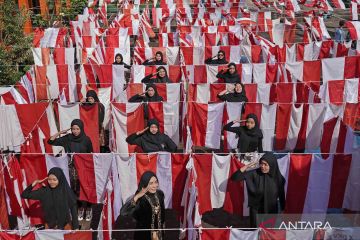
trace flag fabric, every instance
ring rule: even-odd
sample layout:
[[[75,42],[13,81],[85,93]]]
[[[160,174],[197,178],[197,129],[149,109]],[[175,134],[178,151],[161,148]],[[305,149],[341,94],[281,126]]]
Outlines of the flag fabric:
[[[195,146],[203,146],[216,149],[220,149],[221,128],[223,115],[224,103],[206,104],[197,103],[193,102],[189,102],[188,107],[188,123],[191,129],[191,133],[192,141]]]
[[[105,197],[106,191],[106,186],[109,180],[110,174],[113,158],[113,153],[107,154],[76,154],[73,156],[76,169],[77,169],[80,186],[80,191],[79,200],[86,201],[92,203],[103,203]]]

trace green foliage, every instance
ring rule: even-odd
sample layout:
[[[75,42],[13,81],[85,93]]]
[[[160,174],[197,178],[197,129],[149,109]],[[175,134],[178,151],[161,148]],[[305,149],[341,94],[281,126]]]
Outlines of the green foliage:
[[[54,23],[57,22],[61,22],[60,26],[69,26],[71,21],[75,20],[75,19],[77,15],[82,13],[87,4],[87,0],[70,0],[70,7],[67,7],[66,0],[61,0],[61,9],[59,14],[56,14],[55,3],[54,5],[55,0],[48,0],[47,3],[48,3],[49,15],[49,19],[45,19],[40,15],[42,14],[31,14],[31,16],[32,22],[34,27],[40,27],[42,28],[53,27]]]
[[[29,65],[33,64],[31,49],[32,37],[31,35],[24,35],[23,30],[25,21],[29,16],[24,12],[20,12],[15,1],[9,0],[5,0],[3,4],[0,4],[0,85],[11,85],[19,81],[20,77],[29,69]]]

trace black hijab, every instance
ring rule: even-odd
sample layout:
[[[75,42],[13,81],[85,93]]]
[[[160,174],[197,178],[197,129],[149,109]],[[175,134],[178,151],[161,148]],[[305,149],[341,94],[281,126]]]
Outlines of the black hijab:
[[[239,93],[235,91],[235,87],[234,89],[234,93],[233,93],[235,97],[239,97],[239,98],[241,97],[245,99],[246,99],[246,103],[247,101],[246,92],[244,84],[240,83],[235,83],[234,86],[236,87],[237,84],[240,84],[242,88],[242,91]]]
[[[285,203],[284,196],[284,192],[285,180],[280,171],[278,165],[277,159],[275,155],[271,152],[267,152],[261,157],[260,162],[264,161],[268,163],[269,167],[269,173],[262,173],[260,168],[256,170],[259,177],[256,180],[257,193],[259,202],[259,207],[262,211],[260,212],[269,213],[277,213],[278,209],[277,204],[277,199],[280,199],[281,208],[283,211]]]
[[[88,153],[92,152],[92,144],[90,138],[85,134],[84,129],[84,125],[81,119],[74,119],[71,123],[71,128],[75,125],[79,127],[80,129],[80,133],[77,137],[72,133],[65,136],[67,136],[69,141],[68,144],[69,144],[67,152],[74,153]]]
[[[77,136],[76,136],[73,134],[72,133],[68,135],[70,140],[71,141],[76,143],[80,143],[80,142],[84,141],[84,140],[86,136],[84,130],[84,125],[82,120],[78,119],[74,119],[71,123],[71,129],[74,126],[78,126],[80,129],[80,134]]]
[[[154,177],[158,180],[157,176],[156,175],[156,174],[151,171],[147,171],[143,173],[140,179],[136,193],[140,192],[142,189],[147,187],[149,183],[151,178]]]
[[[154,119],[150,119],[147,123],[147,127],[149,127],[149,128],[142,136],[145,141],[150,145],[155,145],[159,152],[163,150],[162,141],[162,135],[160,132],[160,126],[158,120]],[[158,131],[154,134],[150,132],[150,129],[151,125],[156,125],[158,129]]]
[[[235,69],[235,72],[234,73],[230,73],[228,69],[224,74],[225,80],[224,78],[226,84],[227,83],[240,83],[240,77],[237,71],[236,64],[234,63],[229,63],[228,66],[229,69],[232,65]]]
[[[98,111],[99,129],[103,128],[102,127],[105,115],[105,108],[103,104],[100,101],[98,97],[96,92],[93,90],[89,90],[86,95],[87,100],[86,105],[92,105],[88,100],[89,96],[90,97],[94,98],[95,101],[98,105]]]
[[[259,128],[259,124],[257,116],[255,114],[251,113],[246,116],[246,120],[250,119],[250,118],[254,120],[255,124],[255,126],[251,129],[249,129],[245,126],[244,128],[244,133],[245,131],[246,135],[260,138],[263,138],[263,135],[261,129]]]
[[[54,228],[57,225],[59,229],[63,229],[66,224],[70,222],[69,213],[69,209],[74,206],[77,202],[76,198],[67,181],[62,169],[57,167],[53,167],[48,173],[48,176],[55,175],[59,182],[57,188],[50,188],[48,185],[46,188],[44,199],[41,203],[45,215],[45,219],[50,228]],[[77,217],[76,215],[72,217]]]
[[[262,141],[263,135],[261,130],[259,127],[259,125],[257,117],[255,114],[248,114],[246,117],[247,121],[250,118],[254,120],[255,124],[255,125],[252,129],[248,129],[245,125],[240,128],[241,133],[239,137],[238,146],[239,149],[241,153],[250,152],[257,150],[259,143],[259,141]],[[260,151],[262,151],[263,150],[258,150]]]
[[[158,59],[157,61],[155,57],[154,65],[166,65],[164,61],[163,60],[163,53],[161,51],[157,51],[155,54],[155,56],[159,54],[161,56],[161,60],[158,61]]]
[[[149,102],[158,102],[163,101],[163,98],[160,96],[159,96],[156,85],[151,83],[146,85],[146,92],[144,101]],[[148,95],[148,92],[147,92],[149,88],[153,88],[154,90],[154,95],[152,97]]]
[[[227,64],[228,62],[226,60],[226,56],[224,51],[222,50],[218,51],[218,55],[217,53],[218,58],[216,60],[216,64]],[[219,56],[221,52],[223,54],[223,58],[221,59],[220,60]]]
[[[119,53],[115,55],[115,62],[114,60],[113,65],[124,65],[123,61],[123,57],[122,54]],[[121,61],[119,64],[116,60],[116,59],[119,55],[121,57]]]
[[[157,68],[157,72],[162,69],[165,71],[165,75],[164,77],[160,77],[159,74],[158,72],[157,74],[157,81],[155,82],[160,83],[171,83],[170,79],[168,78],[168,74],[166,68],[162,66],[161,66]]]

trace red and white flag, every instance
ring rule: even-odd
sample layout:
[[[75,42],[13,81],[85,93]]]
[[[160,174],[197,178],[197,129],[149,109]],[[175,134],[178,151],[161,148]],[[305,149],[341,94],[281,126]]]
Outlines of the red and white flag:
[[[191,133],[192,141],[195,146],[202,146],[211,148],[216,149],[220,149],[220,143],[222,126],[223,112],[225,104],[223,103],[205,104],[192,102],[188,102],[188,124],[191,129]]]
[[[77,169],[80,183],[80,193],[79,200],[86,201],[92,203],[103,203],[106,191],[106,186],[109,180],[110,174],[113,158],[113,153],[107,154],[76,154],[73,156],[76,169]]]
[[[217,239],[230,240],[258,240],[259,230],[251,231],[245,231],[238,229],[228,228],[230,229],[202,229],[200,235],[200,239],[203,240],[213,240]]]
[[[92,232],[91,230],[87,231],[81,231],[63,230],[38,230],[34,232],[35,236],[35,240],[45,240],[49,239],[60,240],[82,240],[91,239],[92,237]]]
[[[243,183],[239,182],[229,181],[232,174],[235,173],[240,166],[240,162],[234,157],[230,155],[224,156],[219,156],[215,154],[201,154],[193,156],[195,176],[195,184],[197,188],[197,201],[199,205],[199,214],[201,215],[208,211],[212,211],[215,208],[220,208],[224,207],[228,212],[237,214],[243,217],[244,190]]]
[[[126,154],[134,152],[136,149],[136,145],[129,145],[126,141],[126,137],[133,133],[145,129],[144,114],[144,109],[142,103],[112,103],[111,107],[112,115],[112,130],[110,139],[112,151],[119,153]],[[137,152],[141,149],[137,148]]]
[[[360,40],[360,22],[358,21],[347,21],[346,23],[346,27],[347,27],[350,34],[351,39],[354,40]]]

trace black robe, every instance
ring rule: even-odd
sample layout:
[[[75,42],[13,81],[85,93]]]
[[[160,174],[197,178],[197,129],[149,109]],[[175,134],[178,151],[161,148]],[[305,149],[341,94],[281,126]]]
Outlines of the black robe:
[[[243,93],[239,93],[233,92],[235,93],[230,93],[221,95],[217,95],[219,99],[223,100],[221,101],[234,102],[248,102],[248,98]]]
[[[126,202],[122,207],[120,211],[120,216],[132,216],[136,221],[136,229],[151,229],[152,213],[152,209],[150,204],[144,196],[137,200],[135,205],[132,204],[133,197]],[[154,227],[156,229],[160,229],[164,228],[165,218],[165,209],[164,198],[165,198],[164,194],[161,190],[157,190],[156,194],[157,194],[160,203],[161,211],[161,220],[162,226],[158,226],[156,219],[155,218]],[[134,231],[134,240],[151,240],[151,231]],[[154,201],[154,194],[148,193],[147,194],[150,198],[153,203]],[[164,239],[164,231],[161,231],[162,239]]]
[[[143,83],[147,84],[152,83],[150,84],[157,83],[172,83],[170,79],[166,76],[162,78],[157,75],[154,79],[152,74],[149,75],[144,77],[141,81]]]
[[[217,59],[209,58],[205,60],[205,64],[214,65],[219,65],[228,64],[228,63],[225,58],[221,59]]]
[[[177,147],[170,137],[165,134],[159,132],[155,134],[150,133],[149,129],[146,132],[138,136],[135,132],[126,138],[127,143],[131,144],[132,145],[137,145],[142,148],[142,150],[146,153],[164,151],[171,152],[175,152],[177,149]]]
[[[61,169],[56,167],[49,170],[49,175],[54,174],[59,181],[59,185],[53,189],[48,186],[39,188],[39,189],[33,191],[32,183],[22,192],[21,197],[26,199],[39,200],[44,214],[44,219],[47,225],[51,228],[64,229],[65,225],[71,222],[72,226],[73,229],[78,229],[79,225],[77,211],[76,198],[70,187],[66,181],[66,179]],[[71,221],[70,220],[70,214],[71,212]]]
[[[53,140],[49,139],[48,144],[55,146],[60,146],[64,147],[66,153],[89,153],[93,152],[93,148],[92,143],[89,137],[85,135],[80,140],[76,140],[74,139],[72,134],[67,134],[67,135],[57,138]]]
[[[232,175],[231,178],[234,181],[241,181],[245,179],[248,193],[248,205],[251,209],[256,211],[250,211],[254,213],[267,214],[277,214],[279,210],[283,211],[285,208],[285,180],[283,176],[282,176],[278,167],[277,160],[274,154],[270,153],[266,153],[261,159],[262,159],[268,163],[270,168],[269,173],[266,174],[262,173],[260,169],[249,171],[242,172],[239,170]],[[278,207],[278,199],[280,204],[280,210]]]
[[[262,141],[263,136],[260,129],[256,129],[257,131],[253,134],[254,131],[249,131],[246,127],[246,126],[233,127],[231,126],[235,123],[231,122],[227,124],[222,128],[226,131],[232,132],[237,134],[239,138],[237,146],[240,152],[241,153],[252,152],[256,151],[261,152],[263,152]]]
[[[238,74],[238,73],[231,74],[227,71],[225,72],[221,71],[215,76],[218,78],[223,79],[225,83],[240,83],[240,78]]]

